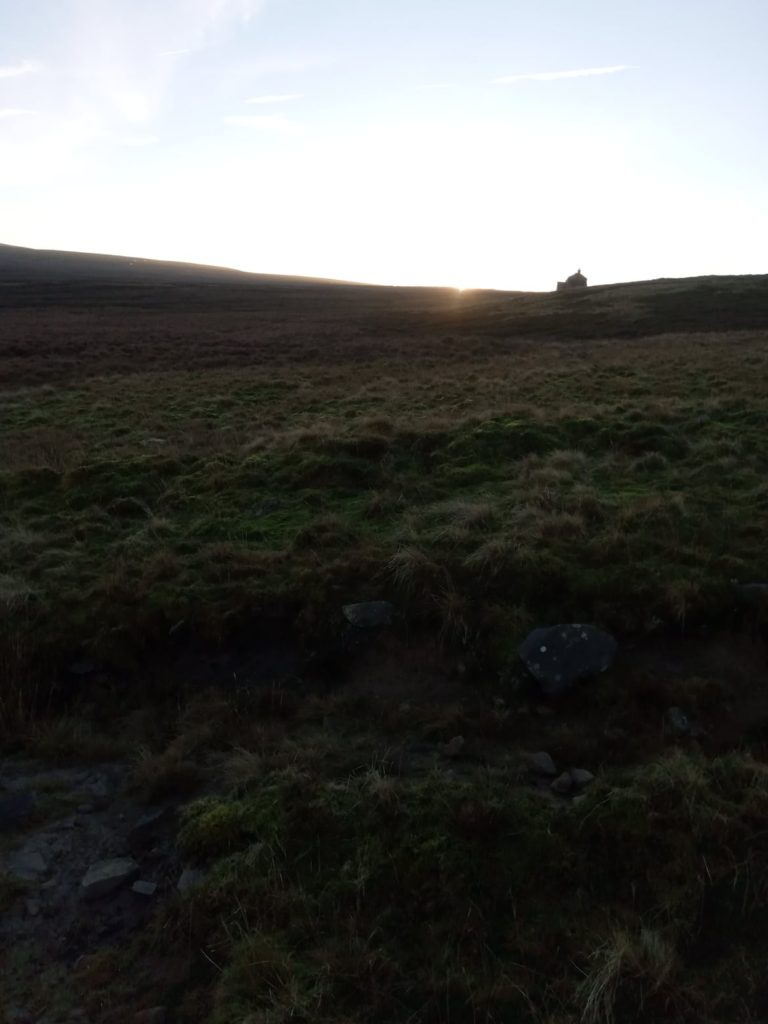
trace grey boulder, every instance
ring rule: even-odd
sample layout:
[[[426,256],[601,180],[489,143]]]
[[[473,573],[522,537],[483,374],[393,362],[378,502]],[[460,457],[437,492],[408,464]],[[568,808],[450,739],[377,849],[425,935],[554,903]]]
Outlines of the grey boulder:
[[[565,795],[569,793],[573,787],[573,781],[570,773],[566,771],[562,773],[555,779],[551,782],[551,788],[556,794]]]
[[[607,670],[614,660],[618,646],[616,640],[609,634],[591,625],[571,624],[563,624],[532,630],[519,649],[519,655],[529,671],[537,681],[545,695],[555,697],[567,692],[577,681]]]
[[[132,858],[122,857],[98,862],[92,865],[82,880],[80,888],[82,897],[86,900],[91,900],[106,896],[137,876],[139,872],[139,866]]]
[[[574,787],[579,790],[586,788],[594,779],[594,774],[586,769],[576,768],[570,770],[570,776]]]
[[[372,601],[370,602],[356,603],[344,605],[342,609],[344,616],[350,624],[358,628],[367,629],[379,628],[391,625],[394,612],[393,604],[386,601]]]
[[[541,751],[533,754],[528,757],[528,762],[531,769],[535,774],[553,777],[557,775],[557,768],[551,756],[546,752]]]

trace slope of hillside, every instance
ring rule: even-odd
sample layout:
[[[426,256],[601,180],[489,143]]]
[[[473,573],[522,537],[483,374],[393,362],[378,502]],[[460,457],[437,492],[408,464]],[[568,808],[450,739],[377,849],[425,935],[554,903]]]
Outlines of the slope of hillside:
[[[132,279],[121,261],[61,256],[22,279],[0,273],[0,754],[0,944],[5,954],[0,1016],[19,1021],[307,1024],[758,1024],[766,1019],[768,750],[767,591],[768,577],[768,324],[765,277],[639,282],[566,295],[381,288],[154,266]],[[576,621],[611,631],[619,644],[615,664],[556,699],[542,692],[517,655],[529,629]],[[343,606],[373,600],[392,604],[380,630],[353,629]]]

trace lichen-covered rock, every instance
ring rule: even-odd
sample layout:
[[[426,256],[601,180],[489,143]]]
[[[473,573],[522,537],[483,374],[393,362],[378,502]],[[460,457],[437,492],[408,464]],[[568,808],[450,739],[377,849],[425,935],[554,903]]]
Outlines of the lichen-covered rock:
[[[556,793],[563,795],[570,793],[573,787],[573,780],[571,774],[567,771],[562,773],[555,779],[551,782],[551,789]]]
[[[586,769],[576,768],[570,770],[570,776],[575,788],[580,790],[586,788],[594,779],[594,774]]]
[[[139,865],[131,858],[122,857],[98,862],[91,866],[81,882],[80,890],[83,898],[87,900],[97,899],[107,895],[134,878],[139,872]]]
[[[528,762],[532,771],[537,774],[554,777],[557,773],[557,769],[555,763],[550,755],[546,752],[541,751],[533,754],[528,757]]]
[[[342,609],[344,616],[350,624],[358,628],[367,629],[379,628],[391,625],[394,611],[392,604],[386,601],[372,601],[345,605]]]
[[[538,682],[542,690],[547,696],[556,697],[570,689],[577,681],[607,670],[614,660],[618,644],[611,635],[591,625],[571,624],[562,624],[532,631],[520,647],[519,653],[528,670]]]

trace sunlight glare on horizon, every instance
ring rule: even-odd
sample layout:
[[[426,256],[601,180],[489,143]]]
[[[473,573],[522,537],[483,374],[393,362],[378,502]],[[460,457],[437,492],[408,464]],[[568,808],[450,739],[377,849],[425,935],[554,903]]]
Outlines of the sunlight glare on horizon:
[[[768,15],[759,0],[735,0],[728,11],[689,0],[670,6],[654,0],[619,17],[607,0],[573,5],[562,0],[511,6],[499,0],[438,4],[328,2],[321,11],[307,0],[137,0],[40,0],[29,7],[0,0],[4,31],[0,46],[0,242],[212,263],[260,272],[465,288],[547,289],[581,265],[592,283],[666,276],[763,271],[768,208],[764,185],[768,156],[762,100],[768,81],[758,42],[768,26]]]

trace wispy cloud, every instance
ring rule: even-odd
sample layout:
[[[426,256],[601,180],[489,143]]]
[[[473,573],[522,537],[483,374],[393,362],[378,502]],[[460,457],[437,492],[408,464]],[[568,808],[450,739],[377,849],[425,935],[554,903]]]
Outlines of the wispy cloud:
[[[172,49],[161,51],[156,54],[157,57],[166,57],[181,56],[189,54],[192,52],[192,48],[183,48],[179,49]]]
[[[271,104],[287,102],[302,98],[302,94],[297,94],[279,94],[258,96],[250,98],[245,101],[250,104]]]
[[[35,113],[33,110],[22,108],[0,108],[0,119],[14,118],[17,117],[31,115]]]
[[[611,66],[556,71],[524,73],[498,77],[491,80],[491,84],[500,85],[513,84],[523,81],[548,81],[607,75],[618,73],[629,69],[630,65],[615,65]]]
[[[436,82],[432,83],[428,83],[421,86],[420,87],[421,90],[428,91],[443,90],[452,88],[452,83],[444,82]]]
[[[301,125],[280,115],[229,115],[224,117],[224,123],[232,127],[270,130],[286,134],[293,134],[301,130]]]
[[[0,66],[0,79],[13,78],[20,77],[25,75],[39,73],[43,67],[40,62],[31,60],[24,60],[15,65]]]

